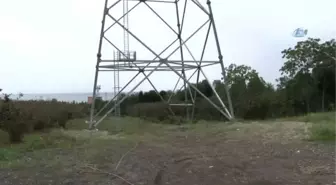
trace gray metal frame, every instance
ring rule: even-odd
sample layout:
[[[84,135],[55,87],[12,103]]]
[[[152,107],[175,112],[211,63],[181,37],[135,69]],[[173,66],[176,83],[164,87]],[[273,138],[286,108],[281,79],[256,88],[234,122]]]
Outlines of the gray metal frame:
[[[93,100],[91,105],[90,118],[90,129],[95,127],[111,113],[116,110],[121,103],[143,82],[147,80],[164,103],[169,104],[169,112],[174,116],[171,106],[184,106],[186,109],[186,115],[187,119],[194,119],[196,98],[198,94],[208,101],[216,109],[229,120],[234,119],[234,114],[230,94],[225,80],[226,78],[221,50],[217,33],[210,0],[207,0],[208,10],[201,5],[198,0],[186,0],[183,10],[182,20],[180,20],[179,11],[178,0],[165,1],[157,0],[128,0],[131,1],[139,1],[136,5],[130,9],[121,17],[117,19],[108,13],[110,9],[123,0],[115,0],[114,4],[108,7],[108,0],[105,0],[104,10],[101,30],[98,50],[96,68],[93,89]],[[169,28],[176,34],[177,38],[160,53],[156,53],[132,32],[128,28],[128,19],[126,26],[118,22],[122,19],[126,18],[131,11],[136,8],[139,4],[144,4]],[[119,92],[115,93],[113,98],[106,103],[95,115],[95,107],[96,91],[99,72],[117,72],[118,74],[124,71],[137,71],[136,75],[123,87],[118,89]],[[183,81],[182,89],[186,89],[185,94],[185,104],[171,104],[172,96],[166,101],[159,93],[159,92],[149,78],[155,72],[170,71],[175,73],[179,78],[173,90],[174,93],[181,78]],[[156,57],[151,60],[138,60],[136,57],[136,52],[122,51],[105,36],[106,32],[115,25],[120,26],[125,32],[136,40]],[[203,24],[187,38],[184,40],[181,35],[183,31],[184,19],[188,1],[198,6],[208,16],[208,20]],[[229,108],[227,108],[204,72],[203,68],[212,65],[220,65],[222,71]],[[178,30],[177,33],[150,5],[151,2],[162,3],[168,3],[175,4]],[[187,46],[187,42],[206,25],[208,25],[207,32],[203,47],[201,59],[197,61]],[[217,105],[200,91],[197,86],[193,85],[189,80],[197,73],[197,83],[198,85],[201,73],[208,82],[212,89],[216,98],[220,104]],[[203,59],[209,36],[212,28],[215,37],[219,61],[204,61]],[[119,54],[123,55],[124,59],[102,59],[102,43],[104,39],[115,48]],[[141,74],[145,77],[125,95],[127,96],[120,97],[121,93],[127,88],[134,79]],[[162,58],[162,54],[170,48],[178,41],[179,46],[171,53],[166,58]],[[192,61],[188,61],[184,60],[184,53],[183,48],[184,46],[193,59]],[[171,60],[169,59],[176,51],[180,51],[181,60]],[[105,23],[107,18],[113,19],[114,23],[105,30]],[[114,101],[114,106],[103,115],[99,115]],[[187,79],[185,72],[190,70],[195,72]],[[188,92],[191,98],[188,101]],[[132,53],[135,57],[129,57]],[[145,72],[149,72],[147,75]]]

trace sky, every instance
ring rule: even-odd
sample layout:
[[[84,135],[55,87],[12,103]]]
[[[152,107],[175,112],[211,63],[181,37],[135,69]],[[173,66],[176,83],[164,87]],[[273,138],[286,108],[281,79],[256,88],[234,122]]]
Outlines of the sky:
[[[0,86],[5,92],[16,93],[67,93],[92,92],[103,10],[104,0],[0,0]],[[248,65],[257,70],[265,80],[274,83],[280,75],[279,70],[284,62],[281,55],[282,50],[293,46],[301,39],[292,37],[292,32],[297,28],[302,27],[309,30],[307,37],[316,37],[326,40],[336,37],[336,0],[330,0],[232,0],[212,0],[212,7],[225,67],[231,63]],[[173,32],[156,17],[150,9],[141,3],[129,16],[130,31],[158,53],[177,37]],[[206,15],[192,3],[188,2],[182,39],[186,39],[190,34],[207,20]],[[150,78],[153,84],[160,90],[173,89],[178,78],[176,74],[164,72],[155,72]],[[152,7],[176,30],[176,10],[173,4],[147,2]],[[186,43],[195,57],[199,58],[206,34],[207,26]],[[117,24],[105,35],[119,47],[123,49],[123,31]],[[153,60],[153,56],[133,38],[130,38],[130,50],[136,51],[139,59]],[[98,82],[102,87],[102,91],[113,91],[113,73],[100,73]],[[216,60],[218,55],[213,34],[210,34],[205,60]],[[203,69],[210,81],[221,78],[220,65]],[[103,45],[102,55],[104,59],[113,59],[113,49],[106,41]],[[122,2],[110,10],[112,16],[119,18],[122,11]],[[129,73],[120,73],[121,85],[126,84],[133,74]],[[153,88],[147,81],[136,90],[149,90]],[[128,91],[142,79],[138,78],[126,90]],[[183,0],[179,4],[181,17],[183,7]],[[107,19],[106,25],[113,23],[112,19]],[[178,51],[171,59],[180,57]],[[206,7],[206,0],[198,0]],[[130,1],[130,8],[136,3]],[[116,0],[110,0],[110,4]]]

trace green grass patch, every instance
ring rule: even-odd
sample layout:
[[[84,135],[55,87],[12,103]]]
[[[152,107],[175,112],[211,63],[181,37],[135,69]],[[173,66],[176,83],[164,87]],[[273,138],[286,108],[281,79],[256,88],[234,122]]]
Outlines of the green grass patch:
[[[297,121],[306,122],[317,123],[325,121],[330,122],[334,122],[335,124],[335,116],[336,116],[335,112],[326,112],[322,113],[311,113],[301,116],[291,117],[281,118],[276,120],[283,121]]]
[[[46,133],[37,133],[26,135],[23,142],[19,144],[11,144],[3,145],[0,149],[0,161],[11,161],[19,158],[23,156],[28,152],[31,152],[39,150],[54,148],[66,148],[70,149],[74,146],[84,142],[85,141],[79,141],[74,138],[67,135],[63,134],[61,130],[56,130]]]
[[[324,122],[331,123],[329,122],[335,123],[335,112],[326,112],[324,113],[311,113],[304,116],[302,116],[300,120],[307,122],[317,123],[321,123]]]
[[[297,117],[293,117],[281,119],[279,120],[288,121],[293,121],[308,122],[313,124],[310,128],[310,132],[311,132],[309,140],[314,141],[334,141],[335,143],[336,135],[336,128],[335,130],[336,122],[336,116],[335,112],[326,112],[322,113],[310,113],[306,115]]]
[[[334,143],[336,138],[335,121],[335,112],[327,112],[325,113],[314,113],[308,114],[302,117],[301,119],[306,122],[310,122],[313,123],[310,129],[311,133],[310,140],[317,141],[334,141]]]
[[[320,122],[312,125],[311,129],[311,133],[310,140],[317,141],[331,141],[335,142],[336,137],[335,122]]]

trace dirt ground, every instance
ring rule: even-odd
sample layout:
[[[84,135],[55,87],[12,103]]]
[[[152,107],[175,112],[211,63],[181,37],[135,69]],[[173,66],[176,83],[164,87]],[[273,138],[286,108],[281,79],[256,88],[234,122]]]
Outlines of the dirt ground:
[[[0,185],[7,185],[59,184],[72,185],[90,184],[99,185],[170,185],[295,185],[299,184],[306,185],[336,185],[335,174],[335,148],[334,144],[312,142],[305,140],[306,124],[302,123],[280,122],[282,123],[238,124],[228,126],[208,125],[199,127],[195,126],[167,126],[154,134],[144,133],[137,135],[118,137],[108,137],[104,139],[92,139],[83,144],[71,149],[50,149],[26,154],[23,164],[0,169]]]

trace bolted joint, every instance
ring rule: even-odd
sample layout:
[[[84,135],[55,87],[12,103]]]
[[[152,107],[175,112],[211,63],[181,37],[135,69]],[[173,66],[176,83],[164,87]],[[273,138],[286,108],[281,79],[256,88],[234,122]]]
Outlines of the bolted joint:
[[[106,7],[104,11],[105,15],[108,14],[109,10],[110,9]]]
[[[209,0],[207,0],[207,5],[210,5],[211,3],[211,1]]]
[[[98,53],[97,55],[97,59],[98,57],[100,59],[102,55],[100,54],[102,53]]]
[[[199,64],[197,67],[197,70],[201,70],[201,66]]]
[[[147,1],[145,0],[140,0],[140,2],[145,3]]]
[[[220,56],[218,57],[221,62],[223,60],[223,56],[222,55],[218,55]]]
[[[139,73],[144,73],[144,68],[140,68],[142,69],[139,69]]]
[[[163,58],[159,60],[161,61],[159,62],[166,63],[167,63],[168,59],[167,58]]]
[[[178,34],[178,39],[181,40],[181,34]]]

